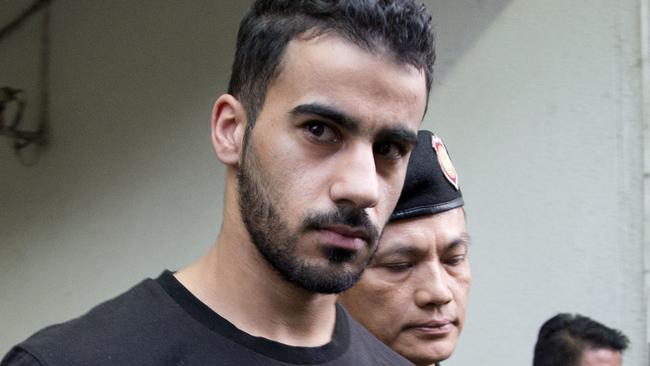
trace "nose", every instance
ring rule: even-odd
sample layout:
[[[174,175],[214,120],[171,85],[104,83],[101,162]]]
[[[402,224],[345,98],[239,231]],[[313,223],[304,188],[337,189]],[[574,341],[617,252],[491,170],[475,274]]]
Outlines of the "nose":
[[[379,197],[379,176],[377,172],[372,146],[350,146],[343,152],[344,156],[336,168],[335,177],[330,187],[330,196],[333,201],[337,203],[347,203],[359,208],[366,208],[373,207],[378,203]]]
[[[415,292],[415,302],[417,306],[423,308],[429,306],[439,306],[444,305],[452,301],[453,297],[449,285],[450,285],[447,273],[442,269],[440,265],[435,263],[428,266],[428,270],[422,272],[420,283]]]

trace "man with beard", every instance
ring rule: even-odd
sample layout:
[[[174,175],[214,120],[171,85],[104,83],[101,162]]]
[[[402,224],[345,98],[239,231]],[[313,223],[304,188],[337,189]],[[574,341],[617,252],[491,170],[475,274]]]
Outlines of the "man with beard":
[[[341,295],[340,300],[353,317],[387,345],[418,366],[436,365],[450,357],[454,350],[465,320],[465,310],[471,284],[471,273],[468,257],[469,237],[467,233],[463,199],[458,186],[458,178],[442,140],[428,131],[419,131],[417,148],[412,152],[402,193],[395,209],[381,237],[378,251],[356,285]]]
[[[424,7],[409,0],[346,0],[334,1],[257,0],[240,25],[229,91],[215,102],[212,119],[212,141],[218,158],[226,167],[223,221],[218,237],[207,254],[189,267],[174,273],[166,271],[155,280],[147,279],[124,294],[98,306],[80,318],[42,330],[10,351],[1,365],[169,365],[401,365],[407,363],[350,318],[336,302],[336,294],[354,285],[377,248],[377,239],[399,196],[407,165],[426,106],[434,57],[430,18]]]

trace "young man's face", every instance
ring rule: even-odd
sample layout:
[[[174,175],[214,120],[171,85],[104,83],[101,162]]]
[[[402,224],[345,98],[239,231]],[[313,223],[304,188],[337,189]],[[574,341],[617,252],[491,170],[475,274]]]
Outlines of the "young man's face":
[[[397,352],[417,365],[430,365],[448,358],[454,350],[465,320],[465,310],[471,282],[471,272],[467,256],[468,244],[464,214],[461,207],[434,215],[396,221],[387,225],[380,241],[379,249],[358,284],[340,296],[340,302],[348,309],[352,316],[367,328],[378,338]]]
[[[287,46],[278,77],[269,85],[264,104],[246,142],[239,166],[238,181],[242,217],[255,244],[269,262],[288,280],[307,290],[324,293],[337,293],[348,288],[357,280],[377,246],[377,239],[400,194],[410,153],[425,109],[426,91],[424,74],[413,67],[396,63],[387,55],[369,53],[337,36],[328,35],[306,40],[294,40]]]

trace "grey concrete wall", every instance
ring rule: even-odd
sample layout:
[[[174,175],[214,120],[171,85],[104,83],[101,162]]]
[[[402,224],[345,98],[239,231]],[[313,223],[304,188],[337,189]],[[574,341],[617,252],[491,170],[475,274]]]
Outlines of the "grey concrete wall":
[[[650,0],[640,0],[641,36],[641,56],[642,78],[642,113],[644,133],[644,140],[643,144],[644,148],[644,208],[645,275],[646,313],[646,323],[649,325],[646,329],[646,339],[650,342],[650,300],[650,260],[650,242],[647,233],[650,233],[650,133],[646,132],[650,130]]]
[[[433,11],[439,37],[437,78],[424,126],[444,136],[460,175],[473,241],[471,253],[475,281],[470,302],[468,322],[456,355],[445,365],[529,365],[538,326],[558,311],[581,312],[623,330],[633,342],[625,357],[625,365],[648,365],[644,287],[643,119],[640,2],[636,0],[544,1],[510,0],[428,0]],[[221,218],[222,169],[212,154],[209,138],[209,116],[213,100],[225,90],[233,50],[236,27],[247,3],[227,1],[96,1],[54,0],[52,10],[52,80],[51,95],[52,145],[35,166],[26,169],[15,158],[6,139],[0,141],[0,353],[43,326],[79,315],[96,303],[117,294],[146,276],[155,276],[164,268],[178,269],[204,252],[216,235]],[[32,106],[38,102],[37,84],[39,17],[0,43],[0,85],[26,87]],[[32,122],[37,117],[31,108],[26,118]],[[0,26],[11,16],[0,14]],[[26,4],[11,3],[14,11]]]
[[[226,89],[238,22],[247,6],[239,2],[123,1],[91,1],[53,0],[51,15],[51,147],[32,168],[23,167],[14,156],[9,142],[0,138],[0,275],[0,353],[44,325],[77,316],[102,300],[116,295],[145,277],[158,275],[164,268],[178,269],[199,256],[212,244],[221,221],[222,169],[211,150],[209,121],[213,102]],[[32,108],[38,103],[37,82],[40,16],[35,18],[0,44],[0,85],[26,87]],[[18,10],[31,2],[13,2]],[[31,112],[27,122],[36,117]]]
[[[475,280],[470,303],[468,324],[457,352],[448,365],[498,364],[519,365],[530,364],[536,332],[543,321],[558,312],[580,312],[623,330],[633,342],[625,358],[625,365],[647,365],[646,322],[643,277],[643,168],[640,17],[639,1],[494,1],[501,8],[475,39],[455,60],[433,92],[427,124],[445,136],[458,170],[466,200],[473,243],[471,254]],[[484,1],[437,1],[442,49],[462,41],[465,27],[472,29],[484,13]],[[446,14],[461,14],[447,19]]]

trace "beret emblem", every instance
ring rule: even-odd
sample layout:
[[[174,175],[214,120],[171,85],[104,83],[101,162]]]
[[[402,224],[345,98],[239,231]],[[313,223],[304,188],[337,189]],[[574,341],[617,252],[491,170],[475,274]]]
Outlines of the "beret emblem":
[[[433,134],[432,137],[432,146],[436,152],[437,156],[438,162],[444,175],[449,182],[457,190],[459,189],[458,180],[457,174],[443,141],[437,135]]]

